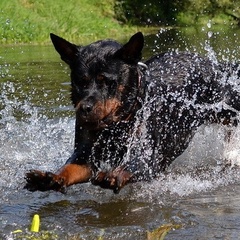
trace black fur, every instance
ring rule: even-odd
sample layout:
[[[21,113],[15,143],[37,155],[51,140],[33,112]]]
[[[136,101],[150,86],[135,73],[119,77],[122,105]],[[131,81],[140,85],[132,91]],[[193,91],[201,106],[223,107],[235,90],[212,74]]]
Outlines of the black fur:
[[[209,59],[203,58],[196,54],[181,52],[170,52],[160,54],[149,59],[143,64],[137,64],[141,59],[141,53],[144,43],[144,39],[142,33],[137,33],[123,46],[115,41],[109,40],[98,41],[85,47],[79,47],[51,34],[53,44],[63,60],[71,67],[71,96],[73,104],[76,109],[76,125],[75,146],[74,153],[65,164],[89,165],[93,172],[91,178],[92,182],[103,187],[112,189],[116,192],[127,183],[131,181],[151,179],[155,177],[186,149],[193,135],[199,126],[205,123],[215,123],[236,125],[238,112],[240,108],[239,92],[233,87],[235,83],[229,83],[229,77],[234,74],[239,78],[238,65],[225,64],[215,64]],[[28,186],[35,186],[34,191],[38,189],[36,181],[28,174]],[[106,169],[106,163],[111,167]]]

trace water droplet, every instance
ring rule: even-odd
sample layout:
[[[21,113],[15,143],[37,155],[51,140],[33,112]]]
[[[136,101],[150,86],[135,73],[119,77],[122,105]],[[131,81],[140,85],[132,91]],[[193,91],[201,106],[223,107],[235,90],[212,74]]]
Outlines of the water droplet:
[[[208,38],[211,38],[213,36],[213,32],[211,31],[209,31],[208,34]]]
[[[11,19],[6,19],[6,24],[9,25],[11,21],[9,20]]]
[[[207,27],[210,28],[211,28],[211,24],[212,25],[210,20],[207,24]]]

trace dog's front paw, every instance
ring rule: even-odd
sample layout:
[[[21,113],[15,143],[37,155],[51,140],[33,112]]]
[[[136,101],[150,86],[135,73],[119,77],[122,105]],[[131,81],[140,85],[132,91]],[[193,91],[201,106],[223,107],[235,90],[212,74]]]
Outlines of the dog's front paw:
[[[54,174],[50,172],[43,172],[36,170],[31,170],[30,172],[26,173],[26,174],[25,178],[27,182],[24,188],[25,188],[30,191],[37,191],[37,190],[41,191],[45,191],[52,190],[59,191],[63,193],[65,192],[65,188],[64,179],[55,174]]]
[[[99,185],[100,187],[105,188],[112,189],[114,193],[119,193],[121,189],[122,188],[132,179],[133,175],[133,174],[126,170],[124,170],[124,167],[117,167],[116,169],[106,172],[101,171],[97,173],[97,175],[92,179],[92,183],[95,185]]]

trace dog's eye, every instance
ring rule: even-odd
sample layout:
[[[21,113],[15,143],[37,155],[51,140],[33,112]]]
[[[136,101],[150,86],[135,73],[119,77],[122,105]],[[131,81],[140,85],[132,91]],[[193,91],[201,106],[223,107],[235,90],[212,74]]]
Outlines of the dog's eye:
[[[81,76],[81,84],[83,87],[87,87],[88,86],[90,81],[89,77],[88,77],[84,75],[85,76]]]
[[[88,77],[84,75],[84,76],[81,77],[82,80],[87,82],[88,80],[89,82],[89,77]]]
[[[115,87],[115,81],[113,81],[113,80],[110,76],[102,75],[104,74],[101,74],[97,75],[96,81],[98,85],[98,86],[103,87],[109,87],[107,88],[111,89]]]
[[[97,75],[96,80],[96,82],[99,86],[103,86],[108,85],[108,79],[105,75],[101,74]]]
[[[103,81],[107,78],[102,74],[100,74],[97,76],[97,80],[99,81]]]

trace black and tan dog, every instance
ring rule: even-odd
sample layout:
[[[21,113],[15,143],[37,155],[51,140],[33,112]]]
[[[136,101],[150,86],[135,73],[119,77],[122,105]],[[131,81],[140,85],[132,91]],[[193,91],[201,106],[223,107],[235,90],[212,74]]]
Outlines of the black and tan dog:
[[[116,41],[108,40],[99,41],[86,46],[77,46],[51,33],[52,42],[63,60],[71,67],[71,98],[76,111],[75,142],[74,153],[60,170],[55,173],[32,170],[26,174],[26,188],[32,191],[38,190],[43,191],[49,190],[64,191],[67,186],[90,181],[94,184],[102,187],[111,189],[116,193],[125,185],[130,182],[142,180],[148,180],[158,176],[170,163],[186,149],[194,133],[199,126],[204,123],[237,124],[237,116],[240,109],[239,93],[235,82],[228,79],[239,79],[238,66],[229,64],[215,64],[211,61],[196,54],[172,52],[160,54],[151,58],[144,63],[139,62],[141,58],[141,53],[144,43],[143,35],[139,32],[132,36],[130,40],[123,46]]]

